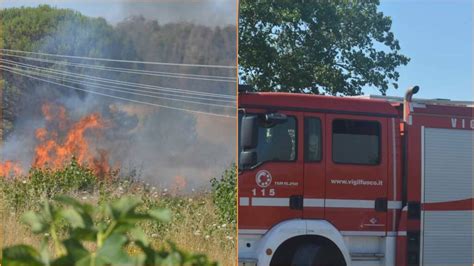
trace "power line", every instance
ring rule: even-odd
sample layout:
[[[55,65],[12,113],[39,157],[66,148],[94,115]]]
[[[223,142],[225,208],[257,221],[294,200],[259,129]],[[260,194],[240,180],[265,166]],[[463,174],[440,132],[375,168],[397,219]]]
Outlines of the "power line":
[[[112,85],[100,84],[100,88],[111,88],[110,91],[115,89],[124,91],[141,92],[152,94],[170,96],[181,98],[185,98],[199,100],[209,101],[231,103],[235,103],[235,100],[229,99],[216,99],[203,96],[187,95],[181,95],[173,93],[162,92],[156,91],[148,91],[147,92],[148,88],[139,89],[127,88]],[[47,77],[56,76],[56,78],[54,79],[65,80],[70,82],[74,82],[80,84],[85,84],[90,86],[94,86],[98,87],[97,83],[94,83],[79,79],[75,78],[60,77],[57,75],[46,75]],[[33,68],[41,68],[39,67],[21,66],[20,63],[9,63],[13,61],[11,61],[6,63],[6,64],[18,67],[22,67],[30,69]],[[39,75],[45,77],[45,75],[45,74],[38,71]],[[149,95],[151,97],[159,98],[160,97]],[[46,72],[51,72],[50,70]],[[0,58],[0,62],[2,61]]]
[[[96,85],[88,85],[91,87],[118,92],[126,93],[134,95],[142,96],[159,99],[164,100],[168,100],[177,101],[195,104],[218,107],[227,108],[235,108],[235,106],[224,105],[218,104],[201,102],[197,102],[189,100],[179,99],[167,97],[150,95],[148,94],[139,93],[124,89],[103,88],[103,87]],[[29,73],[29,74],[48,78],[52,78],[58,80],[63,80],[60,78],[55,77],[52,75],[47,75],[39,73],[39,74],[34,73],[34,71],[23,70],[19,70],[21,71]],[[2,67],[11,70],[15,68],[4,66]],[[67,81],[67,82],[74,83],[74,82]]]
[[[0,59],[0,61],[10,62],[16,65],[20,65],[28,67],[33,68],[41,69],[47,72],[60,74],[64,76],[83,77],[83,78],[97,81],[106,83],[126,86],[131,87],[153,90],[158,91],[173,92],[185,94],[205,96],[210,97],[231,99],[235,99],[235,96],[215,93],[203,92],[166,87],[159,86],[146,84],[141,84],[130,82],[115,80],[93,76],[74,73],[69,72],[65,71],[55,70],[43,67],[36,66],[34,65],[21,63],[6,59]]]
[[[144,61],[126,60],[112,59],[104,58],[86,57],[78,56],[64,55],[52,54],[37,52],[23,51],[19,50],[5,49],[0,49],[0,51],[4,51],[16,53],[30,54],[46,56],[64,58],[78,59],[85,60],[91,60],[111,62],[128,63],[142,64],[157,65],[169,66],[192,67],[212,68],[231,69],[236,69],[236,66],[218,65],[193,64],[178,63],[156,62]]]
[[[220,117],[231,118],[235,119],[235,116],[225,115],[213,113],[194,110],[164,105],[147,102],[140,101],[121,97],[107,94],[94,91],[91,91],[63,84],[35,77],[25,74],[20,73],[16,71],[10,70],[5,70],[5,71],[23,76],[33,79],[49,83],[68,88],[82,91],[111,98],[142,104],[170,109],[194,113]],[[0,68],[4,68],[1,65]]]
[[[178,78],[198,80],[208,81],[223,82],[236,83],[236,77],[220,76],[209,75],[193,74],[181,73],[158,71],[154,71],[134,69],[129,68],[115,67],[111,67],[99,65],[84,64],[74,63],[66,61],[61,61],[44,59],[32,57],[10,54],[0,53],[0,56],[4,56],[11,57],[20,58],[32,61],[43,62],[47,63],[63,65],[93,69],[106,71],[110,71],[124,73],[145,75],[152,76],[164,77],[169,78]]]

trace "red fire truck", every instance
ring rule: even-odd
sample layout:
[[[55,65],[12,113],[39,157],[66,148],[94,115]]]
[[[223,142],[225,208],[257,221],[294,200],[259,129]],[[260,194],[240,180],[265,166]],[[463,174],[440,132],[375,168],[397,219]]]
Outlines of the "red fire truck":
[[[420,89],[416,86],[408,90],[404,98],[379,96],[339,97],[281,93],[267,93],[239,92],[239,176],[238,187],[239,265],[474,265],[473,178],[474,107],[472,102],[442,100],[411,99]]]

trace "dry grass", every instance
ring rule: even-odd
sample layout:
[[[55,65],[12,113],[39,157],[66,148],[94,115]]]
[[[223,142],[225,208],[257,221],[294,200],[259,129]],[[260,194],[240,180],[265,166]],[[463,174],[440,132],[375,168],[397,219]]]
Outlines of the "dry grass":
[[[155,248],[166,244],[166,240],[170,240],[185,250],[205,254],[211,259],[217,261],[222,265],[235,265],[236,257],[236,233],[234,225],[223,224],[219,219],[216,208],[212,201],[211,194],[202,192],[190,195],[170,196],[154,188],[154,192],[142,188],[138,189],[120,190],[114,188],[108,197],[113,198],[129,194],[142,195],[146,206],[158,206],[170,209],[173,213],[173,218],[171,223],[160,229],[152,225],[144,225],[144,229],[151,239]],[[0,240],[4,247],[22,243],[38,246],[40,238],[32,234],[26,226],[21,223],[21,214],[28,209],[32,208],[37,202],[26,204],[24,208],[15,211],[9,207],[4,200],[0,199],[0,206],[2,206],[1,217],[2,224],[0,232]],[[92,203],[97,203],[101,197],[98,193],[92,194],[72,194],[78,199]]]

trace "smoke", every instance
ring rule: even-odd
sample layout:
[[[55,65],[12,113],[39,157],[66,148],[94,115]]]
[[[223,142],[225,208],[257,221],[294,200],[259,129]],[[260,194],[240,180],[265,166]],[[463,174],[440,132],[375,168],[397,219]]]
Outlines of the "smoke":
[[[35,157],[35,149],[40,143],[34,132],[40,128],[51,127],[41,110],[42,106],[47,103],[56,106],[64,106],[70,121],[77,121],[91,113],[98,113],[106,124],[98,135],[91,131],[85,131],[88,144],[93,151],[106,151],[111,166],[119,166],[123,176],[139,173],[139,178],[147,182],[165,187],[187,184],[185,190],[209,185],[209,179],[219,174],[235,160],[235,119],[209,117],[209,116],[115,100],[41,82],[21,79],[20,82],[10,82],[22,90],[22,96],[13,132],[7,138],[0,155],[2,159],[18,161],[26,168],[32,165]],[[104,47],[97,47],[97,43],[88,39],[95,34],[93,30],[79,27],[75,22],[65,21],[63,25],[59,25],[56,34],[46,37],[38,50],[44,52],[88,56],[87,51],[101,51]],[[190,88],[212,92],[232,93],[236,85],[232,83],[223,85],[180,80],[173,81],[146,77],[134,77],[134,82],[158,85],[167,85],[179,88]],[[157,57],[163,57],[156,49],[156,43],[152,42],[138,51],[143,61],[158,61]],[[235,51],[217,59],[209,59],[209,63],[235,62]],[[90,80],[84,79],[80,87],[88,90],[104,92],[94,86],[87,86]],[[225,54],[227,50],[234,51],[235,41],[230,40],[220,53]],[[69,51],[60,51],[61,43],[75,43],[76,47],[71,47]],[[187,63],[201,63],[202,57],[190,60],[188,55],[180,58]],[[194,104],[181,103],[173,105],[181,108],[196,109]],[[128,47],[126,52],[120,50],[119,54],[133,55],[135,47]],[[144,101],[144,97],[125,95],[130,99]],[[109,73],[107,77],[119,80],[122,76]],[[218,111],[205,105],[201,111]],[[214,72],[199,71],[199,74],[214,74]],[[157,100],[159,104],[169,105],[169,102]],[[235,109],[228,109],[228,114],[235,114]],[[118,58],[116,54],[107,54],[107,57]],[[199,44],[193,43],[193,49],[199,48]],[[111,91],[107,94],[116,95]],[[81,74],[91,74],[86,71]]]
[[[151,20],[156,20],[161,24],[183,22],[191,23],[214,27],[217,26],[236,25],[237,9],[237,0],[143,0],[139,1],[135,0],[104,0],[100,1],[92,0],[50,0],[46,1],[42,0],[17,0],[13,1],[3,1],[0,8],[4,8],[26,6],[36,6],[40,4],[48,4],[58,8],[66,8],[76,10],[90,17],[102,17],[112,24],[118,23],[131,16],[142,16]]]
[[[161,24],[181,22],[185,22],[213,27],[217,26],[236,25],[237,9],[237,0],[166,0],[144,1],[124,0],[121,5],[115,18],[125,18],[140,15],[148,19],[156,20]],[[118,22],[111,17],[111,23]]]

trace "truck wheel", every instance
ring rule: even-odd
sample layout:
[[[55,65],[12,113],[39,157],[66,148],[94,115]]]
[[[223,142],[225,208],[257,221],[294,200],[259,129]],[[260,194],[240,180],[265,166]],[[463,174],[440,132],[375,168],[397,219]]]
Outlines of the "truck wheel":
[[[299,247],[293,255],[291,262],[291,266],[317,266],[324,265],[321,259],[322,255],[321,253],[322,249],[321,247],[315,244],[304,244]]]

